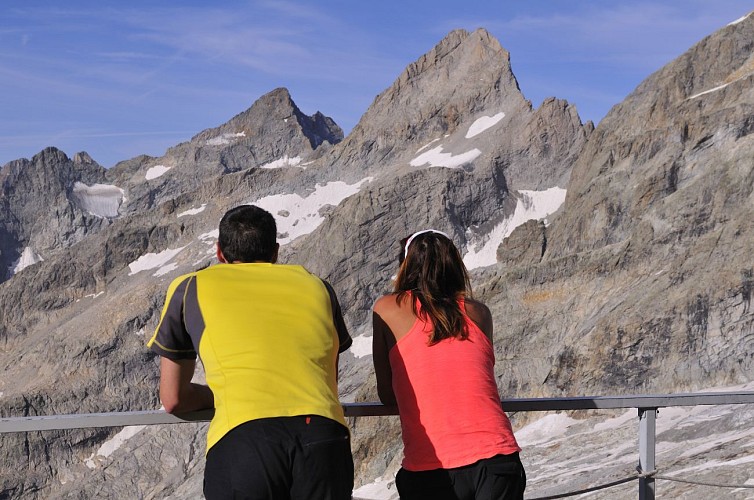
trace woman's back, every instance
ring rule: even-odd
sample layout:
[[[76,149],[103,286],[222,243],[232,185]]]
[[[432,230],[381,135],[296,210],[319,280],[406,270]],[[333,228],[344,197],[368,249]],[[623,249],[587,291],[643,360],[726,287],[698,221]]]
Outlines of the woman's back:
[[[464,313],[468,335],[468,339],[448,338],[431,345],[427,342],[433,329],[431,323],[407,313],[405,308],[396,307],[392,314],[387,314],[394,328],[414,322],[407,331],[399,330],[395,344],[389,351],[393,389],[400,413],[404,446],[404,468],[415,471],[459,467],[499,454],[511,454],[520,450],[516,442],[507,417],[502,411],[494,375],[494,355],[491,342],[477,324]],[[467,308],[462,299],[459,305],[464,312],[472,309],[489,313],[483,304],[471,301],[474,306]]]
[[[376,300],[373,311],[373,355],[379,398],[385,404],[397,404],[401,420],[405,462],[396,476],[396,485],[402,499],[411,500],[427,499],[494,498],[500,500],[522,500],[525,487],[525,473],[518,454],[520,450],[500,402],[494,372],[493,330],[491,314],[485,305],[472,299],[469,278],[460,253],[447,234],[434,230],[416,232],[401,242],[400,267],[394,283],[394,293]]]

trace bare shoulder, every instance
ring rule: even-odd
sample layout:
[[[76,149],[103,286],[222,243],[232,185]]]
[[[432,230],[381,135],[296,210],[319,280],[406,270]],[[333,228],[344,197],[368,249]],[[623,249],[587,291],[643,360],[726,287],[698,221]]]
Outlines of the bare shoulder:
[[[493,341],[493,322],[491,313],[488,307],[483,303],[468,297],[465,301],[465,305],[466,313],[471,320],[478,326],[491,342]]]
[[[481,320],[491,319],[491,313],[489,309],[485,304],[472,298],[468,298],[464,300],[467,314],[475,320],[475,322],[478,317]]]
[[[391,312],[397,309],[398,305],[396,301],[396,294],[389,294],[381,297],[376,300],[373,306],[373,311],[378,314],[383,314]]]

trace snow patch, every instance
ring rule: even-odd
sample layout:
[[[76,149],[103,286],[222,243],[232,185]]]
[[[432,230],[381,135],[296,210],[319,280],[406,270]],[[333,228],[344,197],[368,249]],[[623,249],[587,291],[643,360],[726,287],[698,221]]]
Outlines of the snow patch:
[[[728,26],[732,26],[740,23],[747,19],[751,14],[752,13],[750,13],[728,24]]]
[[[258,168],[272,169],[284,167],[289,166],[298,166],[301,168],[306,168],[302,165],[299,165],[302,159],[298,156],[290,158],[286,155],[284,157],[269,163],[263,165]]]
[[[353,338],[353,342],[349,350],[357,358],[361,358],[372,354],[372,336],[367,336],[363,334]]]
[[[471,138],[481,133],[497,124],[501,120],[505,117],[505,113],[501,112],[491,117],[487,116],[481,117],[474,122],[469,128],[465,136],[466,140],[467,139]]]
[[[440,140],[440,138],[436,138],[420,148],[416,151],[416,154],[420,153],[422,151],[427,148],[434,143]]]
[[[350,185],[341,181],[329,182],[323,185],[316,183],[314,191],[305,197],[295,194],[281,194],[268,196],[250,203],[277,215],[280,211],[287,211],[290,215],[284,218],[280,217],[276,218],[278,232],[283,236],[278,238],[278,242],[282,245],[289,243],[298,237],[312,232],[324,221],[324,217],[320,214],[320,210],[327,205],[338,205],[345,199],[358,192],[363,184],[370,182],[374,178],[368,177]]]
[[[145,176],[146,180],[152,180],[161,176],[170,170],[173,167],[168,167],[164,165],[155,165],[147,170]]]
[[[603,422],[598,423],[593,426],[594,432],[599,432],[617,429],[629,423],[636,421],[637,417],[637,412],[634,408],[617,417],[609,419]]]
[[[720,90],[728,86],[731,83],[727,83],[717,87],[704,91],[689,97],[688,100],[696,98],[701,96],[707,94]]]
[[[237,133],[226,133],[214,138],[212,138],[206,141],[206,144],[210,146],[226,145],[231,143],[233,139],[247,136],[244,131]]]
[[[691,440],[686,442],[683,450],[677,457],[684,458],[698,456],[702,456],[724,444],[730,444],[736,441],[748,438],[754,435],[754,430],[750,429],[715,434],[713,437],[706,437],[701,440]],[[745,458],[748,461],[754,461],[754,456]],[[736,461],[730,461],[731,465]],[[695,444],[697,446],[690,446]]]
[[[206,255],[214,255],[216,251],[216,247],[215,244],[219,237],[219,229],[215,229],[215,230],[199,235],[198,239],[209,247],[206,251]],[[201,260],[194,264],[194,266],[204,262],[205,258],[202,258]]]
[[[178,264],[176,263],[168,263],[170,264],[160,267],[152,276],[157,277],[162,276],[171,272],[178,268]]]
[[[33,248],[26,246],[21,255],[17,261],[8,268],[12,275],[13,275],[19,272],[29,266],[35,264],[44,260]]]
[[[130,272],[129,275],[133,275],[144,270],[149,270],[162,267],[169,262],[172,258],[183,250],[186,246],[175,249],[167,249],[158,253],[149,253],[138,258],[136,261],[129,263]]]
[[[495,264],[497,249],[504,239],[510,235],[515,228],[532,219],[537,220],[545,218],[558,210],[565,200],[566,190],[558,187],[554,187],[543,191],[522,190],[513,214],[494,227],[491,232],[475,240],[473,238],[469,243],[469,250],[464,257],[464,262],[468,269],[472,269]]]
[[[282,245],[287,244],[300,236],[311,233],[324,221],[324,217],[319,213],[325,206],[332,205],[337,206],[345,199],[360,191],[363,185],[372,181],[374,177],[367,177],[353,184],[348,184],[341,181],[329,182],[325,184],[316,184],[314,190],[305,197],[294,193],[286,194],[270,195],[249,203],[264,209],[273,214],[276,220],[279,235],[278,242]],[[160,267],[169,261],[172,255],[164,255],[166,251],[159,254],[150,254],[139,259],[144,259],[144,266],[149,265],[148,269]],[[210,246],[206,254],[213,254],[215,250],[215,244],[219,236],[219,228],[214,230],[198,235],[198,240]],[[140,261],[131,264],[133,274],[138,271],[133,270]],[[183,248],[172,251],[177,253]],[[163,274],[171,270],[164,269]]]
[[[576,425],[579,422],[562,413],[547,415],[515,432],[516,439],[521,447],[532,446],[549,442],[554,438],[565,435],[569,427]]]
[[[110,439],[101,445],[100,448],[85,460],[85,464],[91,469],[96,468],[97,464],[95,458],[100,457],[107,458],[118,449],[129,439],[145,428],[147,426],[141,425],[136,426],[130,426],[126,427]]]
[[[353,491],[353,498],[356,498],[364,500],[398,500],[399,496],[393,479],[384,479],[377,477],[374,482],[363,485]]]
[[[754,456],[749,456],[747,457],[742,457],[732,460],[720,461],[722,460],[708,460],[701,464],[680,469],[674,470],[672,472],[671,477],[681,474],[691,472],[699,472],[705,470],[713,470],[722,467],[729,467],[742,464],[754,463]],[[679,476],[683,478],[687,476]]]
[[[410,165],[416,167],[422,166],[428,163],[432,167],[436,167],[457,168],[474,160],[481,154],[480,150],[476,148],[461,154],[455,156],[451,153],[443,153],[443,146],[441,145],[418,156],[414,159],[410,161]]]
[[[206,233],[204,233],[198,236],[199,240],[209,244],[213,244],[219,237],[219,229],[215,229]]]
[[[207,205],[208,204],[204,203],[199,207],[197,208],[193,208],[177,214],[177,218],[182,218],[180,217],[195,215],[200,213],[204,211]]]
[[[514,432],[519,443],[526,450],[528,457],[527,473],[531,470],[532,481],[528,484],[534,491],[558,483],[565,488],[562,481],[584,481],[588,472],[593,477],[596,462],[600,469],[619,468],[623,470],[633,469],[636,459],[638,422],[636,409],[629,409],[595,425],[591,417],[583,420],[574,420],[562,414],[549,415]],[[739,405],[701,406],[694,407],[669,407],[660,409],[657,418],[657,437],[656,462],[665,474],[691,480],[699,472],[728,469],[737,466],[746,472],[754,462],[754,456],[744,451],[751,448],[754,429],[750,426],[740,425],[733,429],[725,430],[732,420],[746,419],[749,412]],[[575,447],[583,446],[578,457],[566,465],[549,460],[550,450],[565,445]],[[698,392],[749,391],[752,383],[744,385],[706,389]],[[710,456],[710,451],[730,450],[730,455],[724,458]],[[675,433],[688,427],[690,437],[679,438]],[[663,434],[669,431],[675,434],[668,436]],[[722,418],[724,423],[716,425]]]
[[[77,181],[74,185],[72,195],[82,210],[86,210],[93,215],[104,218],[114,218],[118,216],[118,210],[125,198],[123,189],[113,185],[96,184],[90,186]]]

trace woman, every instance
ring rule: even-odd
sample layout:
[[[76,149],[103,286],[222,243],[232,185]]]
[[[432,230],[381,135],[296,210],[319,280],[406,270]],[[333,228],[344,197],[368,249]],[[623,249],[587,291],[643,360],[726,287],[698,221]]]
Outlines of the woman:
[[[493,326],[490,311],[484,304],[472,299],[468,275],[459,252],[446,233],[428,229],[414,234],[403,244],[401,264],[395,282],[394,293],[382,297],[375,302],[373,310],[373,356],[380,400],[387,405],[398,405],[405,451],[402,466],[395,478],[401,499],[522,499],[526,480],[518,454],[520,450],[500,401],[494,375]]]

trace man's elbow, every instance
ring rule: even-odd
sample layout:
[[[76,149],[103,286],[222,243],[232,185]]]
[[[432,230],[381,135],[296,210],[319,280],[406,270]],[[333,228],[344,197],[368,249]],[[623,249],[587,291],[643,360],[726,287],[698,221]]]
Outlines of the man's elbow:
[[[179,413],[183,411],[183,406],[185,406],[181,400],[181,396],[178,392],[170,391],[160,391],[160,402],[167,413]]]
[[[177,392],[167,391],[160,393],[161,402],[165,411],[172,414],[189,412],[206,409],[214,407],[214,400],[212,392],[207,386],[192,384],[182,389]]]
[[[164,409],[167,413],[173,414],[181,412],[181,403],[179,399],[176,395],[167,395],[161,394],[160,397],[161,402]]]

